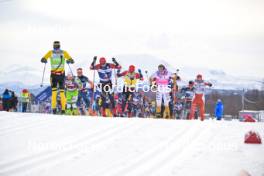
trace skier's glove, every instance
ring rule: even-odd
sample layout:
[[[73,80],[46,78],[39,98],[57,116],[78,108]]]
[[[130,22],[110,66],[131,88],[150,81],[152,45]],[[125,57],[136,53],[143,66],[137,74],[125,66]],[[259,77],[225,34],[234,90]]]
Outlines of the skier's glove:
[[[47,59],[43,58],[41,60],[42,63],[47,63]]]
[[[65,62],[67,62],[67,64],[73,64],[74,62],[74,60],[73,59],[69,59]]]
[[[93,67],[94,67],[97,59],[97,56],[95,56],[93,57],[93,61],[91,65]]]
[[[208,86],[211,87],[212,87],[212,83],[209,83]]]
[[[93,59],[94,64],[95,63],[97,59],[97,56],[94,56]]]
[[[143,79],[143,77],[141,69],[138,69],[139,75],[140,75],[140,79]]]
[[[113,63],[117,66],[119,65],[115,58],[112,58]]]

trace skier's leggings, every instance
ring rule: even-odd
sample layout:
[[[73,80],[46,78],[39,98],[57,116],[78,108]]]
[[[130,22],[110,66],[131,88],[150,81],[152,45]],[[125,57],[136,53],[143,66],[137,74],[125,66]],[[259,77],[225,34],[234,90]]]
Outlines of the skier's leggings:
[[[114,96],[111,89],[112,89],[112,82],[110,81],[108,82],[100,82],[100,87],[101,85],[100,89],[101,87],[102,94],[109,94],[109,97],[111,102],[112,110],[114,115],[116,114],[116,110],[115,105]],[[103,97],[102,98],[103,100]]]
[[[203,97],[203,94],[195,94],[195,97],[192,103],[190,118],[190,119],[194,119],[194,117],[195,111],[197,107],[200,109],[200,116],[201,120],[204,120],[204,115],[205,109]]]
[[[51,74],[50,80],[52,89],[52,109],[55,109],[56,108],[57,98],[57,87],[59,87],[61,100],[61,104],[62,110],[65,110],[66,104],[66,99],[64,89],[64,84],[65,74],[58,75],[54,74]]]
[[[132,108],[129,102],[129,98],[131,98],[133,93],[134,92],[130,92],[124,85],[123,92],[123,96],[124,100],[123,98],[122,109],[122,111],[123,113],[126,107],[126,103],[128,102],[128,112],[131,112]]]

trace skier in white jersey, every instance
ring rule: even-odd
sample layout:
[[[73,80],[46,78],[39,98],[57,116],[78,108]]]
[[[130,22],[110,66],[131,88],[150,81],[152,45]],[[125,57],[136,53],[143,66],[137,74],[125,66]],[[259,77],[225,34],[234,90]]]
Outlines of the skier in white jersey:
[[[158,66],[158,71],[153,74],[150,79],[151,87],[153,87],[154,83],[157,87],[156,92],[156,117],[171,118],[169,106],[170,99],[170,95],[171,89],[169,85],[170,83],[170,79],[173,79],[174,84],[176,82],[176,78],[174,74],[168,71],[165,66],[161,64],[161,65]],[[165,107],[164,113],[162,115],[161,113],[162,99]]]

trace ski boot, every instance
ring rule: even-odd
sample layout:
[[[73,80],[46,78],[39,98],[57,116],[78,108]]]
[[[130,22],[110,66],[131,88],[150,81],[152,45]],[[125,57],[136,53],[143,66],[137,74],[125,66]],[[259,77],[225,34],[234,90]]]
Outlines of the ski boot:
[[[73,108],[72,113],[72,115],[76,115],[75,116],[79,115],[78,109],[77,108]]]
[[[113,117],[112,113],[110,109],[111,108],[107,108],[105,109],[106,117]]]
[[[67,108],[65,114],[68,115],[72,115],[72,110],[69,108]]]
[[[52,112],[54,115],[57,114],[57,109],[56,108],[52,110]]]
[[[161,118],[161,107],[157,106],[156,111],[156,118]]]
[[[163,117],[166,119],[171,119],[170,110],[168,106],[166,106],[164,112],[163,113]]]
[[[65,110],[61,110],[61,115],[65,115]]]

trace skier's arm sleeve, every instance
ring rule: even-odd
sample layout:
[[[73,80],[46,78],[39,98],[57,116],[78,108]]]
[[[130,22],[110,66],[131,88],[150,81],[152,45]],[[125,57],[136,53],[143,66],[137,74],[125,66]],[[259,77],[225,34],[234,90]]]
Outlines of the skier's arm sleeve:
[[[123,68],[119,65],[115,65],[115,69],[120,69]]]
[[[100,64],[94,65],[91,64],[90,69],[93,70],[99,70],[100,66]]]
[[[144,80],[142,79],[144,79],[142,74],[136,73],[136,79]]]
[[[205,85],[211,87],[212,87],[212,83],[208,82],[205,82]]]
[[[151,84],[153,80],[154,81],[156,77],[156,73],[155,73],[151,75],[149,79],[149,81]]]
[[[47,60],[52,56],[52,51],[51,50],[49,51],[45,54],[43,58]]]
[[[121,73],[117,73],[117,76],[120,77],[125,76],[127,73],[127,71],[125,71]]]
[[[110,64],[110,68],[115,69],[119,69],[123,68],[119,65],[117,65],[110,63],[109,66]]]
[[[67,51],[63,51],[63,53],[65,60],[71,60],[72,58],[68,53]]]

